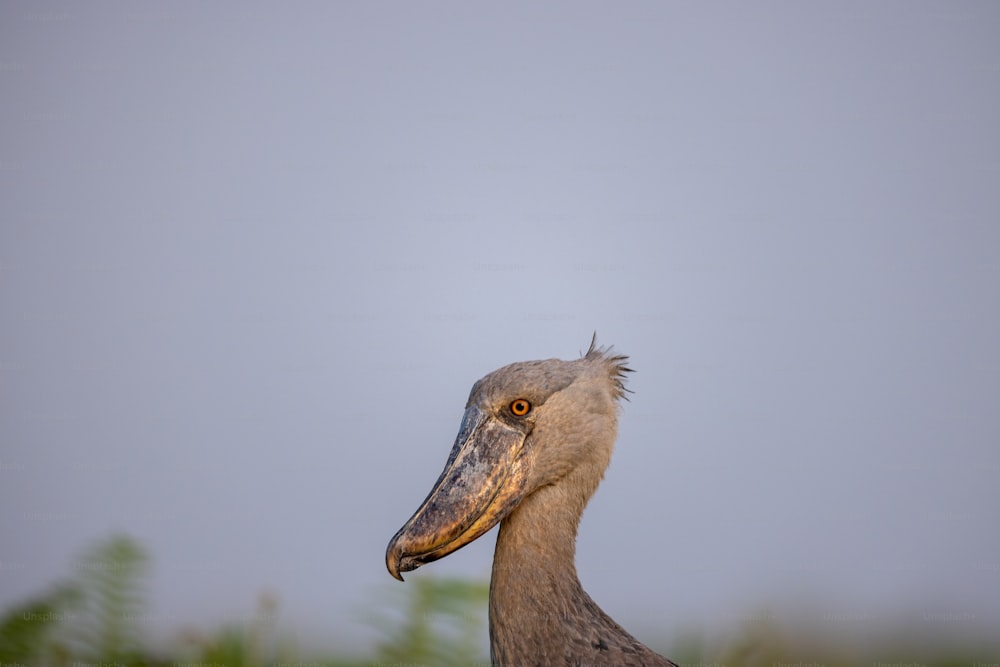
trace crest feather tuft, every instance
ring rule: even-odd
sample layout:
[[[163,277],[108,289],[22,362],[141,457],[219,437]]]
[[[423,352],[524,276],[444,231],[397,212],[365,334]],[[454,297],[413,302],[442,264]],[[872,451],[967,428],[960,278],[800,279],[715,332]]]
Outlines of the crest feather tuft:
[[[627,394],[633,392],[626,387],[627,374],[635,371],[627,366],[629,360],[628,355],[616,354],[612,346],[598,346],[595,330],[589,349],[583,358],[590,361],[602,361],[606,365],[609,376],[615,387],[616,398],[628,400]]]

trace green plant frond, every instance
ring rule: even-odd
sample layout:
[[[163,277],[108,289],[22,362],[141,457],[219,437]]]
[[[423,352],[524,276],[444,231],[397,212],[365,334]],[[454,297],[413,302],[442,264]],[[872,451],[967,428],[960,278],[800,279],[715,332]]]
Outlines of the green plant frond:
[[[69,584],[60,584],[44,595],[16,606],[7,611],[0,620],[0,664],[31,662],[48,653],[57,638],[60,627],[71,617],[82,599],[82,593],[76,586]]]
[[[489,590],[489,582],[461,579],[421,576],[412,578],[411,585],[404,590],[397,586],[382,589],[377,605],[366,610],[363,618],[384,635],[377,647],[377,660],[384,663],[418,663],[449,666],[489,663],[483,658],[480,648],[485,638],[486,613]]]

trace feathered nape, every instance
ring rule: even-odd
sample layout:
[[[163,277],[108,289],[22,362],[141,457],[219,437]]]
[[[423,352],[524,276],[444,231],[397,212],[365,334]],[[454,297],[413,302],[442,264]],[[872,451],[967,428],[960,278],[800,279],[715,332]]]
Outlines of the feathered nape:
[[[590,361],[599,360],[604,362],[608,370],[609,376],[615,387],[616,398],[629,400],[627,394],[632,392],[626,386],[627,374],[635,371],[627,366],[628,356],[614,353],[613,346],[602,347],[597,345],[596,331],[594,332],[590,346],[583,358]]]

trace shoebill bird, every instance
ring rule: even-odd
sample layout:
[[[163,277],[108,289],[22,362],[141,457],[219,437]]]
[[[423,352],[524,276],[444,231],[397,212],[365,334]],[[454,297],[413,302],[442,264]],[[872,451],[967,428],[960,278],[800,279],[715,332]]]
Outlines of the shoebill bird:
[[[584,592],[575,569],[575,545],[580,518],[609,464],[616,436],[619,402],[624,396],[627,358],[593,342],[585,356],[572,362],[555,359],[514,363],[484,376],[471,390],[459,432],[444,469],[421,506],[389,542],[386,555],[387,570],[395,577],[444,557],[476,539],[499,523],[490,587],[489,618],[492,663],[500,667],[520,667],[529,665],[676,666],[638,641],[612,619]]]

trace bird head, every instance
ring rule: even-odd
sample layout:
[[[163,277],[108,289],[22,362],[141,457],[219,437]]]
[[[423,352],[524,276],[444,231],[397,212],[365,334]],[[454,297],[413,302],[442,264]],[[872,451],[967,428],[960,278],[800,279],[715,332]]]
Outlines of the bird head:
[[[608,466],[616,434],[618,403],[625,394],[626,357],[613,354],[609,348],[598,348],[594,342],[582,358],[571,361],[555,359],[514,363],[486,375],[473,385],[456,439],[444,469],[424,502],[390,541],[386,555],[387,570],[395,577],[445,556],[478,538],[514,511],[528,497],[543,486],[565,486],[567,503],[581,513]]]

